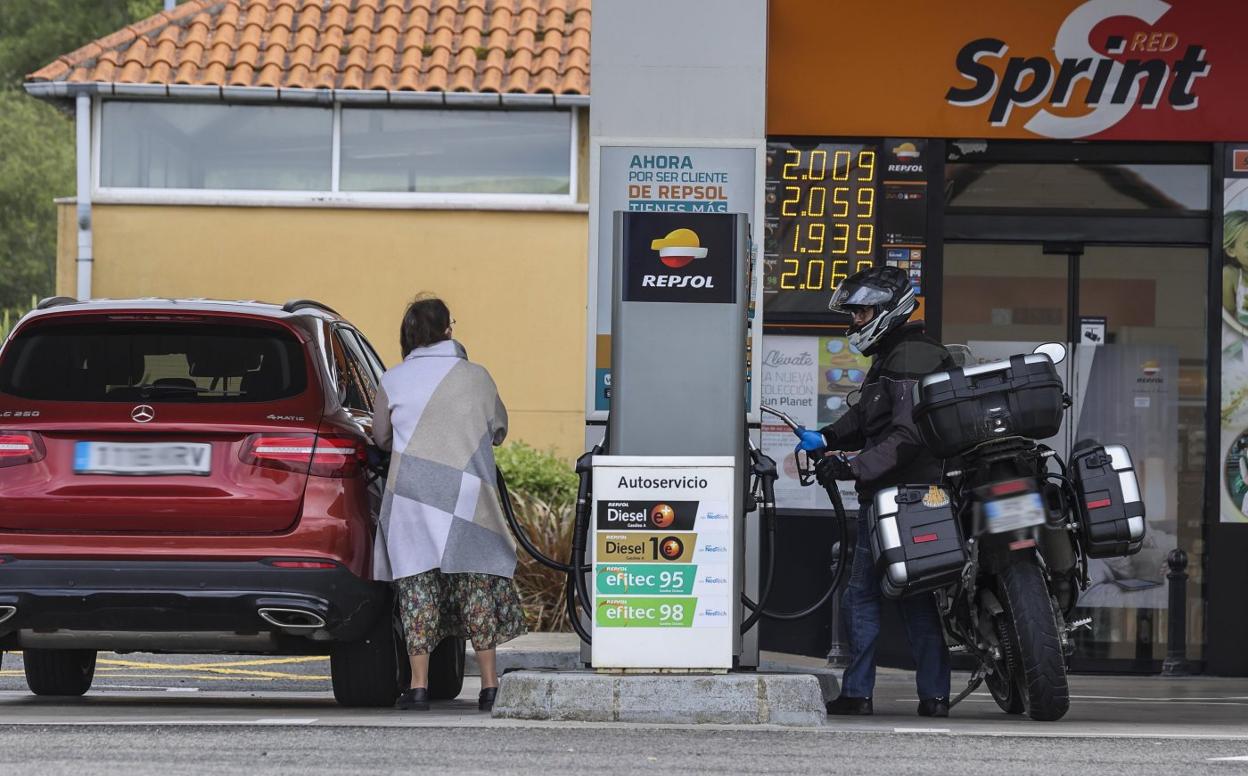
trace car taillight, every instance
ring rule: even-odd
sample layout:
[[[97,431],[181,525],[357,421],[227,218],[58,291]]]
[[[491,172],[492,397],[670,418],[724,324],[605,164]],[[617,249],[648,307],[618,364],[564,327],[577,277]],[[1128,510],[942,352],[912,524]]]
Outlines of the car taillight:
[[[315,476],[342,478],[353,476],[359,472],[367,459],[367,452],[363,443],[353,436],[342,434],[322,434],[317,435],[310,473]]]
[[[38,462],[44,458],[46,453],[41,437],[37,433],[21,431],[0,431],[0,468]]]
[[[366,458],[366,451],[362,442],[349,435],[331,434],[286,434],[282,435],[254,434],[247,438],[239,457],[243,462],[266,468],[303,473],[322,477],[341,478],[355,475]]]
[[[308,473],[315,447],[316,439],[315,434],[287,434],[283,435],[263,434],[252,434],[247,439],[240,453],[240,459],[245,463],[272,469],[301,473]]]
[[[333,569],[337,568],[337,564],[333,562],[323,561],[293,560],[266,560],[267,564],[277,568],[288,569]]]

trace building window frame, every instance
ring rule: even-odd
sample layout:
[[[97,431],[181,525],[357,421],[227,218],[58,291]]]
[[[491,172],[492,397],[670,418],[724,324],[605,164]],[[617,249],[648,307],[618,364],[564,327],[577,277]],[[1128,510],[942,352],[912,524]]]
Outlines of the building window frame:
[[[518,193],[406,192],[372,192],[344,191],[340,190],[343,102],[335,100],[332,105],[332,126],[330,166],[330,187],[328,191],[117,187],[101,185],[102,116],[105,99],[95,95],[92,100],[91,164],[92,202],[99,204],[234,206],[261,207],[304,207],[386,209],[474,210],[587,212],[588,204],[580,201],[580,147],[584,140],[580,125],[580,106],[559,106],[547,109],[568,114],[569,119],[568,192],[557,194]],[[225,105],[256,105],[270,103],[224,101]],[[390,110],[419,110],[423,108],[390,106]],[[180,104],[173,100],[150,100],[167,104]],[[457,107],[456,110],[480,110],[472,107]],[[123,101],[143,101],[127,96]]]

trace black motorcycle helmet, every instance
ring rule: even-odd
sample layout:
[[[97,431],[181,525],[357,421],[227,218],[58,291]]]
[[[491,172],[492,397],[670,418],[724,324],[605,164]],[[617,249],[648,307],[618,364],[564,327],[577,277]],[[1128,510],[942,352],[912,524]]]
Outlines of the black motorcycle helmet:
[[[917,308],[918,302],[911,282],[906,272],[896,267],[880,266],[858,272],[843,281],[833,294],[828,306],[831,311],[850,315],[854,308],[873,308],[875,313],[872,319],[862,326],[851,325],[848,331],[848,342],[865,355],[872,355],[883,338],[890,332],[903,325]]]

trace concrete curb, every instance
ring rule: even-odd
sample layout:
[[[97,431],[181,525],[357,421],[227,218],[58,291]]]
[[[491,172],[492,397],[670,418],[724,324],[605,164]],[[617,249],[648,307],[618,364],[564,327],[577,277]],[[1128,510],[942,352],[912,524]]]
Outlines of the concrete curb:
[[[813,675],[804,673],[678,674],[602,674],[586,671],[535,671],[519,670],[501,676],[499,694],[492,714],[496,718],[596,722],[632,722],[678,724],[764,724],[809,727],[821,726],[826,718],[821,684]]]

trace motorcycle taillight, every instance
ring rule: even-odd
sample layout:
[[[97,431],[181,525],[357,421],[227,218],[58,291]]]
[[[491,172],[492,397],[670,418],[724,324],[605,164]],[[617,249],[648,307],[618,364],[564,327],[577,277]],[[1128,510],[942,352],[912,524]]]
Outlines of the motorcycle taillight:
[[[1034,482],[1026,479],[1015,479],[994,483],[987,488],[990,496],[999,498],[1017,495],[1034,490]]]

